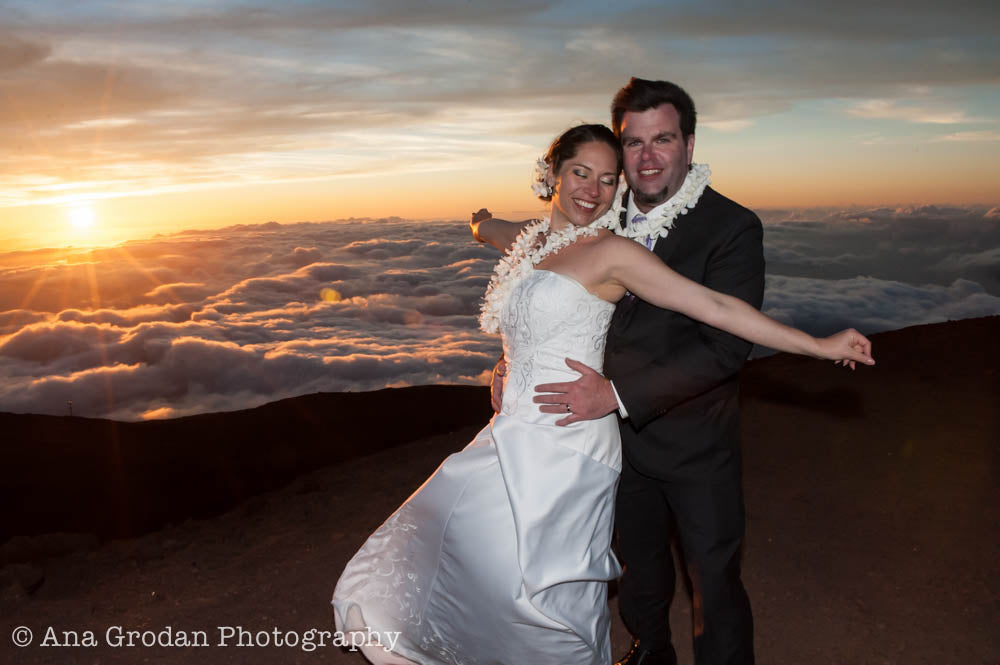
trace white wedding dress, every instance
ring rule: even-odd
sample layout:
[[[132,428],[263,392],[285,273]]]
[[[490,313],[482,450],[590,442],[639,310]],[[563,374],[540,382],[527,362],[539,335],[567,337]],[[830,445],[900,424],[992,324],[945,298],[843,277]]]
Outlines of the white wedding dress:
[[[579,376],[564,364],[568,356],[601,371],[606,333],[615,306],[594,296],[572,278],[537,268],[514,286],[502,309],[500,323],[508,369],[502,409],[465,449],[448,457],[428,480],[373,534],[348,564],[337,585],[332,601],[338,630],[371,630],[387,647],[399,633],[391,654],[377,646],[363,651],[374,663],[473,664],[572,663],[576,665],[607,665],[611,662],[606,581],[616,578],[621,570],[610,549],[615,495],[620,469],[620,440],[615,415],[562,427],[553,424],[562,416],[541,413],[532,399],[536,384],[575,380]]]

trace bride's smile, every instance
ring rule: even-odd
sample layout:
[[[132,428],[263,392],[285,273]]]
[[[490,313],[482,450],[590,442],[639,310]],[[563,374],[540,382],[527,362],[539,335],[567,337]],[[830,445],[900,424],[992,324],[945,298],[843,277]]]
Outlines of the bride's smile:
[[[588,225],[605,213],[613,201],[618,185],[617,156],[607,144],[599,141],[591,141],[580,146],[576,155],[564,163],[555,176],[551,219],[553,228],[558,229],[569,223],[579,226]]]

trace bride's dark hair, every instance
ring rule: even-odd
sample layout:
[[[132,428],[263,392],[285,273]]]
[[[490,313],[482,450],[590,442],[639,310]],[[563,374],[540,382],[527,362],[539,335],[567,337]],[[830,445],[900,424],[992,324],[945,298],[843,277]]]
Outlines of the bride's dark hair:
[[[553,174],[557,174],[566,160],[574,158],[582,144],[593,142],[603,142],[612,148],[616,157],[617,173],[620,173],[623,167],[623,154],[621,145],[619,140],[609,128],[601,124],[582,124],[571,128],[556,138],[550,146],[544,158]],[[551,200],[552,192],[550,187],[549,195],[538,197],[544,200]]]

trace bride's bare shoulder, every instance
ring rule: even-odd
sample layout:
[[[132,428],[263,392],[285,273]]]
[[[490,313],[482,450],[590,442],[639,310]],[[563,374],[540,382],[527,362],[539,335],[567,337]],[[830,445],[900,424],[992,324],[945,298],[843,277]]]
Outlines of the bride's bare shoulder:
[[[591,246],[590,260],[602,270],[609,270],[613,272],[623,266],[634,266],[641,265],[645,262],[647,254],[653,256],[644,246],[631,239],[617,235],[609,231],[601,230]]]

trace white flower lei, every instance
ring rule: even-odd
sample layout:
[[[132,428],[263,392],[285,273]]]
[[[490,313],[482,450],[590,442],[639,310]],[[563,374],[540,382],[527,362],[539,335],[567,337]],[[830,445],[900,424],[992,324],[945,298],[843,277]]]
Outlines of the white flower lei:
[[[706,186],[709,186],[711,172],[708,164],[693,164],[679,190],[644,221],[637,223],[630,222],[625,229],[621,229],[617,218],[614,219],[615,226],[609,227],[618,234],[643,243],[647,237],[657,238],[665,237],[672,228],[677,217],[684,214],[695,207]]]
[[[501,314],[506,300],[517,284],[527,276],[541,260],[573,243],[582,236],[596,236],[600,227],[598,222],[605,220],[603,216],[589,226],[583,227],[570,224],[564,229],[549,233],[550,221],[548,217],[525,226],[512,245],[499,261],[486,291],[479,318],[481,330],[488,333],[495,333],[499,332]],[[539,243],[540,234],[546,234],[544,243]]]

